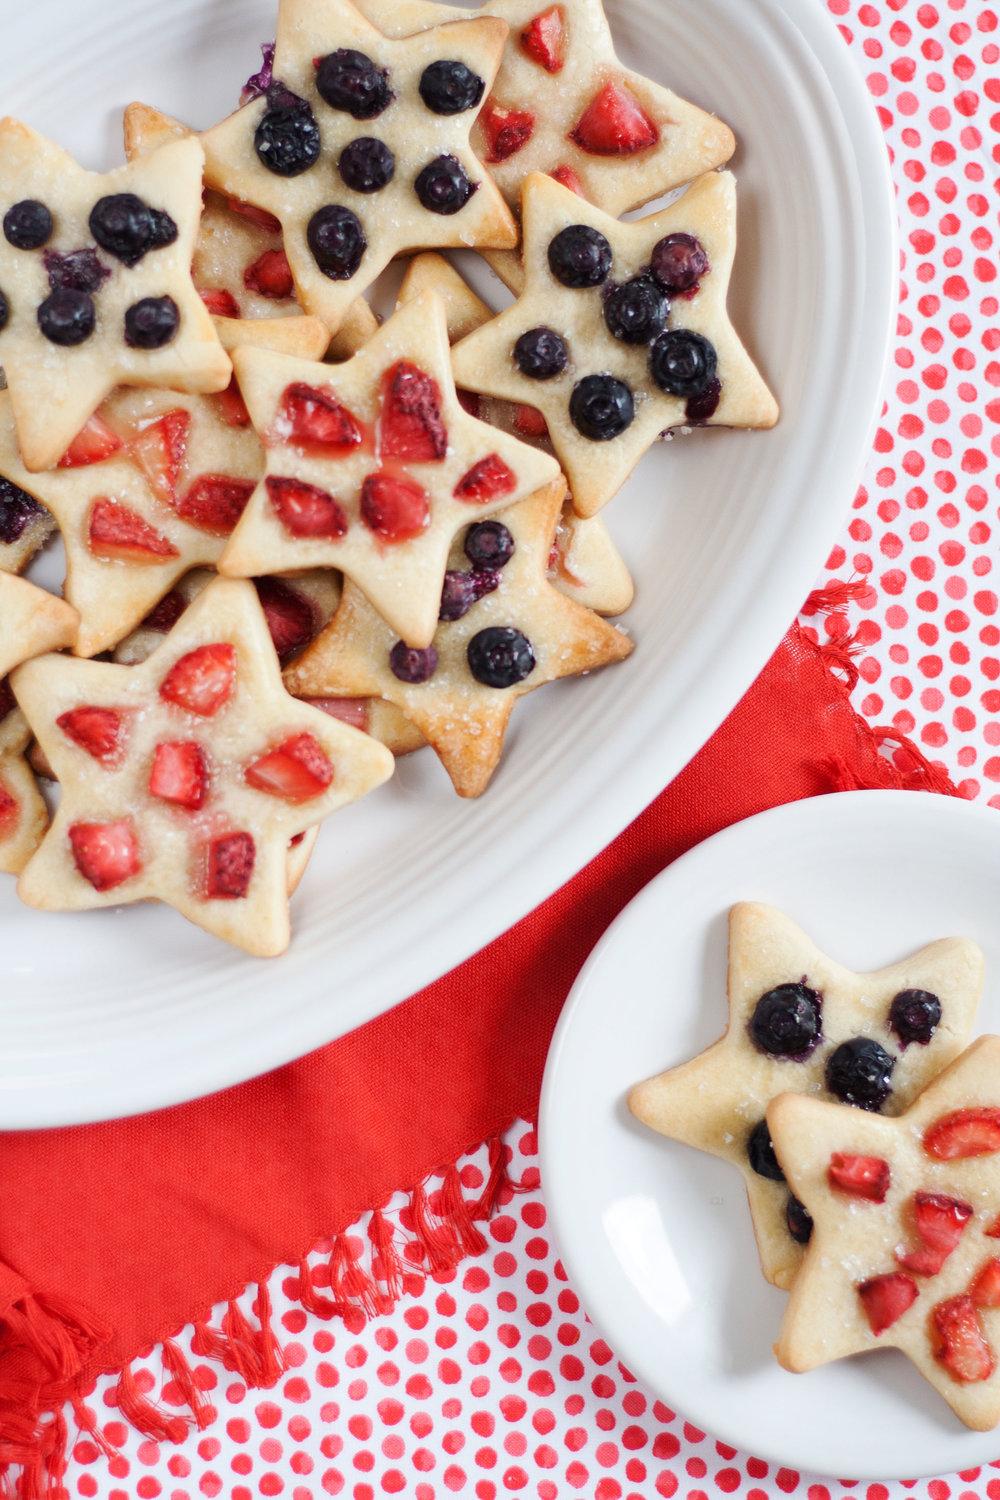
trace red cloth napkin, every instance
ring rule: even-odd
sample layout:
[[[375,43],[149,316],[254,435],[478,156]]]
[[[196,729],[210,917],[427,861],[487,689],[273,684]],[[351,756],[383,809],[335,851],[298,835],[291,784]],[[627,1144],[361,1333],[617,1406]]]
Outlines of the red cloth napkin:
[[[198,1419],[205,1407],[171,1335],[229,1301],[220,1327],[199,1327],[200,1353],[219,1358],[251,1384],[272,1384],[282,1369],[263,1284],[278,1263],[296,1264],[320,1240],[336,1234],[399,1189],[411,1189],[413,1221],[428,1263],[483,1248],[474,1220],[487,1216],[505,1165],[497,1148],[492,1181],[476,1204],[465,1203],[453,1168],[429,1200],[421,1182],[518,1118],[534,1116],[548,1043],[564,999],[586,955],[617,912],[668,862],[720,828],[777,804],[844,787],[922,785],[954,791],[911,745],[897,745],[894,761],[880,753],[879,738],[855,714],[823,651],[793,628],[743,701],[673,784],[591,864],[516,927],[449,974],[387,1014],[289,1066],[206,1099],[121,1122],[0,1135],[0,1474],[9,1470],[24,1500],[57,1492],[66,1435],[60,1409],[68,1398],[92,1432],[82,1399],[97,1371],[120,1371],[119,1409],[153,1437],[174,1435],[178,1420],[150,1405],[130,1381],[129,1361],[141,1350],[164,1340],[164,1361]],[[379,1213],[370,1230],[380,1280],[365,1285],[347,1253],[332,1264],[333,1297],[374,1310],[389,1306],[405,1275]],[[260,1283],[253,1325],[232,1302],[252,1282]],[[304,1303],[317,1296],[302,1280]]]

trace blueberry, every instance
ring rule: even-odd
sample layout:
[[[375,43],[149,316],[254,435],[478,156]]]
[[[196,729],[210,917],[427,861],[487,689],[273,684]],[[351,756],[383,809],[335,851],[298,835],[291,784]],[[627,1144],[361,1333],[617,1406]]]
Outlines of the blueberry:
[[[379,69],[371,58],[354,49],[339,49],[324,57],[317,63],[316,86],[319,94],[331,108],[348,113],[355,119],[364,120],[375,118],[384,111],[394,96],[389,86],[387,71]]]
[[[456,115],[476,106],[482,98],[485,85],[483,79],[460,61],[441,59],[430,64],[424,69],[418,86],[421,98],[428,109],[440,116]]]
[[[747,1140],[747,1154],[750,1166],[755,1173],[770,1180],[784,1181],[785,1175],[776,1157],[766,1120],[762,1118],[752,1129]]]
[[[419,684],[428,681],[433,675],[437,667],[437,653],[433,645],[423,649],[409,647],[400,639],[395,643],[390,652],[389,659],[390,668],[399,681],[409,684]]]
[[[685,408],[685,421],[694,424],[707,422],[717,410],[722,392],[721,381],[716,377],[711,380],[701,393],[688,399]]]
[[[367,241],[360,220],[349,208],[341,205],[326,205],[314,213],[307,226],[307,241],[320,271],[330,279],[341,280],[349,279],[356,273],[367,247]]]
[[[813,1220],[804,1206],[796,1197],[790,1195],[786,1210],[786,1222],[790,1236],[797,1244],[807,1244],[811,1237],[813,1229]]]
[[[598,374],[585,377],[575,386],[570,398],[569,415],[580,434],[591,441],[608,441],[618,436],[628,428],[634,418],[634,404],[631,390],[624,382],[608,374]]]
[[[676,233],[667,236],[659,241],[654,248],[651,257],[651,270],[654,277],[668,292],[679,293],[696,287],[700,279],[709,269],[709,259],[704,249],[697,237],[684,233]]]
[[[422,169],[415,180],[414,188],[420,202],[427,211],[443,215],[452,215],[461,210],[475,191],[478,184],[471,182],[458,159],[451,155],[442,155],[435,158]]]
[[[96,325],[96,310],[90,295],[72,288],[59,288],[51,293],[41,304],[37,311],[37,320],[43,336],[51,342],[61,347],[72,347],[82,343],[91,336]]]
[[[341,177],[347,187],[359,193],[369,194],[383,189],[393,177],[395,169],[395,159],[391,150],[381,141],[372,137],[360,137],[349,143],[340,154],[338,166]]]
[[[716,375],[717,357],[713,345],[700,334],[686,329],[675,329],[662,332],[653,343],[650,356],[650,371],[653,379],[659,388],[669,395],[686,398],[698,397],[704,393]]]
[[[608,277],[612,262],[611,246],[603,234],[587,225],[577,224],[568,227],[558,233],[549,244],[548,263],[553,276],[567,288],[578,289],[600,285]]]
[[[528,638],[516,628],[504,626],[492,626],[479,632],[468,642],[467,659],[472,676],[483,685],[500,689],[510,687],[526,679],[535,667],[535,656]]]
[[[925,1045],[929,1043],[936,1028],[940,1021],[942,1012],[941,1002],[936,995],[921,989],[906,989],[896,994],[891,1003],[888,1020],[890,1028],[894,1031],[904,1046],[912,1042],[916,1042]]]
[[[129,347],[147,350],[155,350],[168,344],[176,335],[180,322],[180,314],[176,302],[169,296],[142,298],[127,309],[124,318],[124,340]]]
[[[808,1055],[821,1039],[821,995],[802,983],[787,983],[768,991],[758,1000],[749,1024],[752,1039],[760,1050],[771,1055],[799,1060]]]
[[[496,570],[483,568],[470,571],[449,570],[445,573],[438,618],[444,622],[452,622],[463,617],[478,600],[498,587],[501,577]]]
[[[52,214],[43,202],[27,198],[15,204],[4,215],[3,228],[6,239],[13,247],[25,250],[35,250],[44,245],[52,235],[54,224]]]
[[[825,1080],[827,1089],[844,1103],[855,1105],[868,1110],[878,1110],[891,1093],[891,1076],[895,1060],[879,1043],[869,1038],[857,1037],[841,1043],[826,1061]]]
[[[514,538],[508,528],[500,521],[490,519],[471,526],[464,540],[464,551],[474,566],[491,569],[501,569],[511,558],[515,550]]]
[[[609,332],[617,339],[630,345],[642,345],[650,342],[664,329],[669,309],[669,300],[663,291],[650,276],[639,276],[615,287],[604,302],[604,319]]]
[[[89,293],[95,292],[112,273],[101,261],[96,251],[91,246],[63,254],[54,250],[45,250],[43,261],[51,290],[66,287]]]
[[[565,341],[555,330],[542,326],[528,330],[519,337],[514,345],[513,356],[517,368],[527,378],[535,380],[547,380],[555,377],[565,369],[568,361],[568,350]]]
[[[177,226],[169,215],[160,210],[153,210],[133,193],[103,196],[93,208],[89,217],[90,230],[98,244],[127,267],[136,265],[149,250],[171,243],[177,237]]]
[[[283,102],[277,105],[272,104],[274,89],[268,91],[269,107],[260,119],[254,134],[254,146],[261,163],[273,174],[287,178],[299,175],[313,166],[319,157],[321,149],[320,131],[308,102],[282,90],[280,96]]]
[[[29,494],[4,477],[0,475],[0,542],[10,544],[19,540],[30,522],[37,516],[43,513],[43,507]]]
[[[10,311],[9,301],[1,289],[0,292],[0,332],[4,329],[9,321]]]

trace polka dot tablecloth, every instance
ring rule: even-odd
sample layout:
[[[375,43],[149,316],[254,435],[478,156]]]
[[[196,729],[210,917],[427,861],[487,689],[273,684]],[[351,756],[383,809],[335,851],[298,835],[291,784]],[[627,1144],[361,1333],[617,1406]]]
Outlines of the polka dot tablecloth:
[[[446,1497],[629,1500],[674,1496],[817,1500],[864,1493],[866,1500],[1000,1498],[1000,1464],[936,1480],[865,1485],[800,1474],[735,1451],[695,1428],[644,1389],[591,1327],[548,1239],[534,1133],[522,1122],[506,1138],[519,1191],[505,1192],[484,1253],[427,1279],[416,1262],[393,1312],[354,1323],[303,1309],[298,1269],[277,1268],[268,1287],[287,1369],[271,1390],[256,1391],[191,1349],[190,1329],[177,1341],[189,1354],[199,1418],[181,1444],[150,1442],[121,1420],[110,1379],[86,1397],[103,1447],[89,1435],[71,1443],[66,1492],[105,1500],[285,1497],[294,1500]],[[856,680],[852,698],[863,717],[908,737],[947,771],[966,797],[1000,806],[1000,613],[995,565],[1000,461],[1000,324],[997,279],[997,181],[1000,158],[1000,10],[982,1],[826,0],[876,105],[892,159],[901,228],[901,299],[891,381],[863,482],[817,586],[854,582],[849,603],[829,614],[804,614],[802,624],[836,647]],[[169,1410],[188,1411],[185,1394],[155,1352],[134,1366],[137,1387]],[[316,1247],[309,1304],[320,1307],[330,1247]],[[474,1196],[486,1166],[485,1149],[462,1163],[462,1185]],[[403,1240],[414,1227],[401,1197],[394,1210]]]

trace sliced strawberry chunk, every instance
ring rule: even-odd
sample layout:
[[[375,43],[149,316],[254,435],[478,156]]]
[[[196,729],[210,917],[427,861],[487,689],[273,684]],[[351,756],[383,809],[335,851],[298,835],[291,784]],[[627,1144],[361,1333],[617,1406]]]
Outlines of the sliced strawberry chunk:
[[[248,289],[268,299],[281,300],[292,296],[294,284],[287,256],[282,248],[266,250],[244,272],[244,284]]]
[[[551,74],[559,73],[564,65],[566,32],[565,20],[561,7],[555,5],[535,16],[520,34],[520,42],[523,49],[530,58]]]
[[[472,466],[456,485],[453,492],[455,498],[467,503],[484,503],[499,496],[513,493],[517,484],[516,476],[506,463],[495,453],[491,453]]]
[[[169,632],[177,622],[187,606],[187,601],[179,590],[170,590],[141,621],[142,627],[163,633]]]
[[[918,1295],[918,1287],[911,1277],[901,1272],[893,1272],[870,1278],[857,1287],[872,1333],[877,1336],[894,1323],[912,1304]]]
[[[231,318],[241,318],[241,310],[232,293],[224,289],[199,289],[199,295],[204,305],[212,315]]]
[[[548,435],[548,426],[545,418],[539,410],[529,405],[519,404],[515,412],[514,421],[515,429],[524,436],[531,437],[544,437]]]
[[[223,392],[217,393],[216,399],[219,404],[221,416],[226,425],[237,428],[244,428],[251,425],[251,419],[237,382],[234,375]]]
[[[150,525],[136,512],[114,500],[103,497],[95,500],[90,512],[88,527],[88,541],[91,552],[99,558],[118,559],[135,563],[155,563],[167,558],[180,556],[178,550],[169,539]]]
[[[586,197],[580,177],[576,171],[568,165],[560,164],[551,170],[548,175],[574,193],[581,197]]]
[[[989,1154],[1000,1151],[1000,1108],[988,1107],[976,1107],[956,1111],[937,1120],[924,1132],[923,1147],[928,1154],[938,1160],[949,1160]]]
[[[8,678],[3,676],[0,680],[0,724],[4,721],[9,713],[16,708],[16,700]]]
[[[472,416],[478,418],[481,410],[480,396],[475,392],[459,388],[456,392],[459,403],[463,410]]]
[[[986,1262],[976,1275],[969,1287],[969,1294],[976,1306],[985,1307],[1000,1307],[1000,1259],[995,1258]]]
[[[289,385],[282,394],[277,420],[278,432],[283,440],[294,444],[313,445],[327,449],[347,451],[361,443],[363,438],[361,425],[349,409],[340,402],[331,390],[315,387],[301,381]]]
[[[369,721],[369,700],[362,697],[322,697],[305,700],[312,706],[345,723],[366,732]]]
[[[304,481],[278,476],[267,476],[265,483],[271,503],[279,519],[294,537],[336,539],[344,536],[348,529],[347,516],[339,502],[327,492]]]
[[[414,482],[386,472],[380,472],[366,477],[362,486],[360,504],[362,518],[367,526],[384,541],[401,542],[419,535],[427,526],[429,519],[429,501],[426,492]]]
[[[112,823],[78,823],[69,827],[68,834],[75,863],[81,875],[99,892],[113,889],[139,872],[142,866],[136,837],[129,820],[122,820]]]
[[[313,605],[307,597],[278,578],[266,576],[255,580],[255,586],[279,660],[283,666],[314,636],[317,625]]]
[[[159,742],[155,748],[148,790],[154,796],[189,809],[199,808],[204,802],[208,786],[208,763],[201,746],[192,741]]]
[[[56,724],[70,740],[98,761],[106,764],[113,763],[124,747],[126,735],[124,717],[119,711],[99,706],[85,705],[64,713],[56,719]]]
[[[138,433],[129,443],[129,455],[145,474],[156,495],[169,504],[174,498],[177,478],[185,456],[190,417],[190,413],[182,407],[168,412]]]
[[[183,497],[175,503],[174,508],[179,516],[192,526],[215,535],[228,535],[236,526],[251,495],[256,487],[255,481],[226,475],[206,474],[196,478]]]
[[[535,117],[531,112],[505,108],[490,99],[481,111],[480,122],[486,139],[486,153],[484,158],[487,163],[494,164],[504,161],[521,150],[534,133]]]
[[[830,1186],[846,1194],[881,1203],[885,1199],[890,1183],[890,1167],[884,1159],[833,1152],[827,1174]]]
[[[447,433],[441,417],[441,393],[435,380],[408,361],[400,361],[387,371],[384,378],[380,434],[381,454],[413,462],[435,462],[444,459],[447,449]]]
[[[988,1237],[1000,1238],[1000,1214],[993,1219],[989,1225],[983,1229],[983,1234]]]
[[[995,1367],[995,1359],[982,1331],[974,1302],[969,1294],[960,1294],[937,1304],[932,1311],[932,1321],[941,1341],[934,1351],[936,1356],[945,1366],[954,1379],[962,1383],[975,1383],[989,1378]]]
[[[59,460],[57,466],[69,468],[89,465],[104,460],[124,446],[123,440],[96,412],[89,419]]]
[[[622,83],[611,78],[596,94],[568,138],[589,154],[607,156],[632,154],[656,144],[659,139],[659,130],[639,103]]]
[[[12,833],[17,821],[19,813],[19,805],[16,798],[4,782],[0,778],[0,837],[7,837]]]
[[[209,842],[206,848],[206,894],[209,899],[237,899],[245,896],[253,873],[255,858],[255,841],[249,832],[238,832],[219,837]]]
[[[303,733],[292,737],[248,766],[245,772],[245,781],[255,789],[294,803],[301,803],[321,794],[333,780],[333,766],[315,738],[310,733]]]
[[[162,681],[159,691],[163,699],[187,711],[203,717],[212,717],[230,699],[236,684],[236,650],[230,643],[214,642],[197,648],[179,658]]]
[[[914,1196],[914,1211],[916,1231],[921,1243],[921,1248],[896,1252],[896,1260],[909,1270],[922,1275],[935,1275],[940,1271],[945,1261],[956,1247],[973,1212],[971,1204],[941,1194],[917,1191]]]
[[[257,206],[234,198],[228,198],[228,206],[232,211],[270,233],[281,233],[281,221],[268,211]]]

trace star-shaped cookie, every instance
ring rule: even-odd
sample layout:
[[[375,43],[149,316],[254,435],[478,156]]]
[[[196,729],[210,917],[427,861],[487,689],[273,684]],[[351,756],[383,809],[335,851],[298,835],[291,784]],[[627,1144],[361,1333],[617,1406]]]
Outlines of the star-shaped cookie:
[[[627,1100],[633,1115],[662,1134],[732,1162],[744,1175],[763,1273],[770,1282],[786,1288],[793,1282],[809,1238],[810,1222],[786,1184],[763,1122],[769,1101],[785,1091],[814,1094],[894,1115],[905,1109],[919,1090],[958,1054],[968,1039],[983,980],[983,958],[977,944],[962,938],[945,938],[886,968],[867,974],[854,973],[823,954],[789,918],[767,905],[740,902],[730,911],[728,984],[729,1024],[723,1037],[696,1057],[634,1087]]]
[[[432,292],[399,309],[353,358],[336,367],[243,349],[234,352],[241,388],[268,455],[265,479],[251,498],[219,564],[220,572],[239,577],[322,566],[339,568],[360,587],[395,632],[416,648],[428,646],[434,634],[449,548],[458,529],[526,496],[558,475],[557,461],[469,416],[460,405],[452,382],[444,307]]]
[[[295,694],[311,698],[333,692],[381,697],[395,704],[434,747],[460,795],[473,798],[483,792],[499,760],[508,720],[517,699],[542,684],[624,659],[633,648],[626,636],[595,614],[570,600],[549,583],[545,574],[564,494],[564,482],[560,479],[487,521],[470,523],[455,539],[441,602],[441,618],[428,649],[411,651],[374,611],[359,590],[348,583],[334,620],[286,674],[286,683]]]
[[[689,424],[767,427],[777,420],[777,406],[734,330],[725,307],[735,248],[735,183],[728,171],[704,175],[666,209],[633,222],[617,222],[542,173],[528,176],[523,191],[525,289],[514,304],[454,347],[453,360],[457,385],[535,407],[542,413],[580,515],[593,515],[616,493],[643,452],[666,429]]]
[[[74,910],[161,898],[202,928],[258,956],[278,955],[289,943],[287,850],[291,839],[387,779],[394,765],[390,752],[367,736],[290,697],[282,687],[277,659],[253,586],[247,581],[216,579],[190,606],[160,647],[135,667],[49,654],[16,669],[11,683],[63,791],[52,827],[21,875],[17,892],[27,904],[45,909]]]
[[[174,141],[147,157],[104,174],[84,171],[63,149],[9,117],[0,122],[0,159],[4,164],[0,200],[0,361],[5,371],[22,455],[29,470],[44,469],[58,460],[82,425],[116,384],[159,386],[191,392],[219,391],[228,383],[232,367],[191,279],[191,261],[201,208],[203,152],[196,139]]]
[[[780,1361],[789,1370],[804,1371],[847,1355],[890,1346],[901,1349],[968,1427],[986,1431],[1000,1419],[1000,1037],[980,1037],[897,1118],[884,1119],[812,1099],[782,1095],[767,1111],[773,1140],[792,1185],[814,1219],[813,1239],[789,1299],[775,1350]]]
[[[208,185],[271,212],[281,223],[290,270],[303,308],[324,318],[335,331],[348,307],[397,253],[420,246],[515,246],[517,228],[497,188],[469,145],[469,131],[499,63],[507,27],[492,17],[453,21],[400,40],[389,40],[347,0],[280,0],[272,83],[265,92],[203,135]]]

